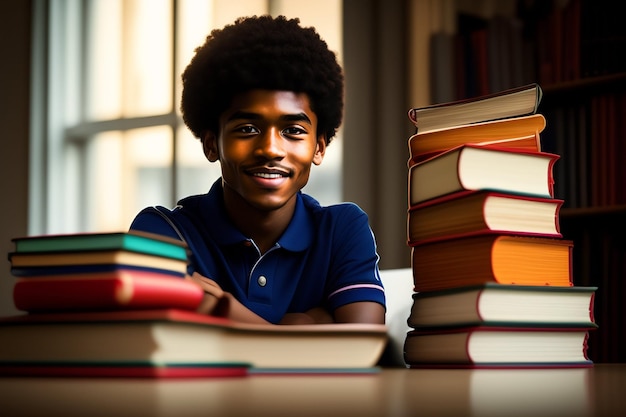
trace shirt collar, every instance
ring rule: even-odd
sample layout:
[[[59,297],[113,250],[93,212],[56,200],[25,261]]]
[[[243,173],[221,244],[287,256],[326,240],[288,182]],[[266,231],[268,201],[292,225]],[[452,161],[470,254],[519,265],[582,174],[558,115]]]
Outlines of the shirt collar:
[[[219,245],[224,246],[239,244],[250,239],[237,229],[228,217],[224,203],[222,184],[220,177],[212,186],[208,193],[196,200],[192,197],[181,200],[179,204],[198,213],[207,226],[205,229]],[[290,251],[303,251],[312,244],[314,227],[313,221],[304,204],[301,192],[296,195],[296,205],[293,217],[284,233],[278,240],[279,246]]]
[[[313,238],[313,234],[314,228],[313,221],[304,204],[302,194],[299,192],[296,196],[296,205],[294,214],[287,228],[278,241],[279,245],[284,248],[291,251],[303,251],[311,245]]]

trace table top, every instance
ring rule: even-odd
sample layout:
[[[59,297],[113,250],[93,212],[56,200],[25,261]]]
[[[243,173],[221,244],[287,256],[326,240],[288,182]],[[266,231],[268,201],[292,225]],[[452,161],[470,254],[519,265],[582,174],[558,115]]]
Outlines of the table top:
[[[5,417],[22,416],[177,416],[295,416],[300,417],[367,416],[533,416],[595,416],[599,417],[626,416],[626,364],[595,364],[594,368],[562,369],[510,369],[506,370],[468,369],[423,369],[383,368],[372,374],[338,375],[258,375],[224,378],[186,379],[44,378],[0,377],[0,414]]]

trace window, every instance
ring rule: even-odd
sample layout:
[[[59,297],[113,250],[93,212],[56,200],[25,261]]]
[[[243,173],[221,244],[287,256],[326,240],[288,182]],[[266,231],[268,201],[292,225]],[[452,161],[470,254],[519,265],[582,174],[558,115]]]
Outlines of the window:
[[[211,164],[204,157],[200,143],[185,127],[178,111],[181,89],[180,74],[211,29],[231,22],[241,15],[284,14],[289,17],[299,17],[303,25],[315,26],[341,60],[341,0],[309,1],[215,0],[58,0],[35,2],[35,54],[47,64],[34,67],[33,90],[38,92],[33,118],[30,233],[61,233],[127,229],[136,213],[143,207],[153,205],[173,206],[177,200],[187,195],[205,193],[220,174],[219,163]],[[342,141],[340,131],[321,166],[314,167],[306,190],[326,205],[341,200],[341,177]]]

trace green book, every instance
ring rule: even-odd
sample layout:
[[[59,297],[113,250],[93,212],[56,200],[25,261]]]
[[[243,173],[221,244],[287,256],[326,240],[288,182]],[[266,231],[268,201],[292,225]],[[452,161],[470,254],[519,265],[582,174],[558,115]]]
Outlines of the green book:
[[[74,251],[115,250],[123,250],[161,256],[176,259],[187,260],[187,247],[184,242],[164,236],[140,231],[122,232],[84,233],[29,236],[11,239],[15,244],[15,252],[21,253],[66,252]]]

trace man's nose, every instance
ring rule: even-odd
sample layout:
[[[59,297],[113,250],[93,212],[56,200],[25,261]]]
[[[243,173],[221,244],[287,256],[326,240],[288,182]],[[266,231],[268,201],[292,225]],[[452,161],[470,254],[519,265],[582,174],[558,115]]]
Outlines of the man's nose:
[[[283,158],[285,154],[284,143],[285,139],[283,137],[280,130],[276,128],[270,128],[265,131],[259,138],[255,152],[257,155],[264,156],[269,159]]]

